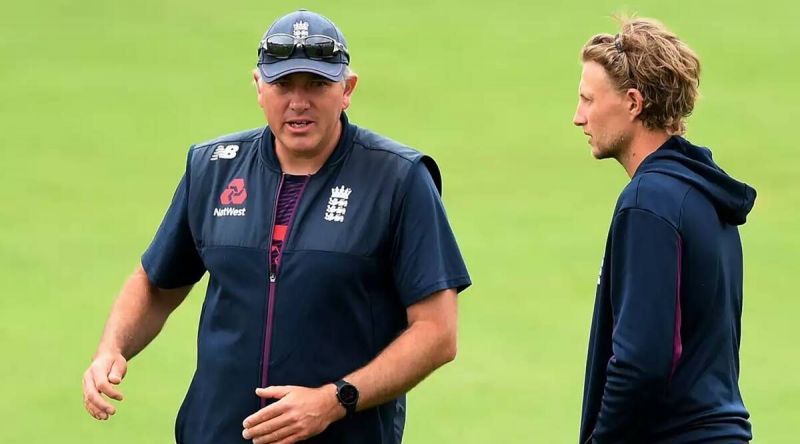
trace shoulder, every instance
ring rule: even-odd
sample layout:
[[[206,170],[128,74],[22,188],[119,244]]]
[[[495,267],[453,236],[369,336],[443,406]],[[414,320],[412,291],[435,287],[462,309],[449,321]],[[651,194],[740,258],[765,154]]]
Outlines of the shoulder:
[[[692,189],[689,185],[673,177],[655,172],[646,172],[646,173],[635,176],[620,195],[617,207],[617,213],[627,210],[634,209],[646,211],[662,219],[677,229],[680,225],[682,210],[687,195]]]
[[[210,159],[215,156],[218,158],[231,158],[248,151],[256,149],[265,131],[265,127],[256,128],[232,133],[224,135],[202,142],[192,145],[189,155],[190,159]]]
[[[441,174],[437,165],[433,158],[416,149],[364,128],[356,127],[353,143],[354,152],[358,155],[369,159],[373,162],[390,163],[400,178],[407,178],[414,169],[415,165],[422,164],[433,179],[437,188],[441,193]]]
[[[387,137],[363,128],[356,127],[354,139],[354,147],[363,150],[373,155],[384,156],[402,162],[414,163],[418,158],[422,156],[422,153],[415,149]]]

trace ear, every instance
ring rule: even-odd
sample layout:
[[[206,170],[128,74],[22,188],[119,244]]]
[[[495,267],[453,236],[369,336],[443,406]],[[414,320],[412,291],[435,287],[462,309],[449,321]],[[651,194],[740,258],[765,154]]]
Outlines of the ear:
[[[352,95],[356,87],[358,81],[358,77],[356,74],[352,74],[350,77],[345,80],[343,100],[342,103],[342,109],[346,110],[350,107]]]
[[[260,79],[261,81],[261,77],[260,73],[257,68],[252,71],[253,86],[255,87],[257,95],[257,100],[259,103],[260,106],[262,102],[262,97],[261,84]]]
[[[639,90],[631,88],[626,91],[626,103],[630,119],[633,120],[635,119],[642,113],[644,105],[644,101],[643,96]]]

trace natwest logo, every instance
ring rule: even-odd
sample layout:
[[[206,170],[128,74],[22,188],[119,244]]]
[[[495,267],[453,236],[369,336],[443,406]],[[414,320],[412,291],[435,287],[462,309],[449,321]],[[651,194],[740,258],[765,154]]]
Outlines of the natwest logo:
[[[247,193],[244,179],[240,178],[234,178],[227,186],[220,196],[220,201],[222,205],[226,205],[226,207],[218,208],[214,208],[213,215],[216,217],[239,216],[246,216],[246,208],[238,208],[227,206],[228,205],[234,205],[238,206],[244,204],[247,197]]]
[[[220,202],[224,205],[240,205],[244,203],[247,197],[247,191],[246,191],[244,179],[240,178],[235,178],[230,182],[225,190],[220,194]]]

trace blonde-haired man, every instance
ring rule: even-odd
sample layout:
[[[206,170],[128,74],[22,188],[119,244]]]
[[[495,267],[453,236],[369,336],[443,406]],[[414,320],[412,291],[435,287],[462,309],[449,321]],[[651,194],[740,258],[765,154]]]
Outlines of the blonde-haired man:
[[[753,206],[756,194],[752,188],[731,178],[713,162],[710,150],[694,145],[679,135],[685,131],[684,119],[690,114],[698,95],[700,64],[695,52],[662,25],[651,19],[624,19],[618,35],[600,34],[591,38],[582,49],[583,68],[574,123],[584,129],[594,158],[615,158],[632,178],[618,199],[607,241],[596,297],[586,373],[580,443],[744,443],[752,439],[750,422],[738,388],[740,327],[742,308],[742,251],[738,229]]]

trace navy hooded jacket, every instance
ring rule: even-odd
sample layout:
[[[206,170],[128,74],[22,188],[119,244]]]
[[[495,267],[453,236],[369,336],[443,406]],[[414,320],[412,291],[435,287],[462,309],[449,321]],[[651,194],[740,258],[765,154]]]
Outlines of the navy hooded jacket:
[[[405,308],[440,290],[451,288],[462,290],[471,283],[440,200],[441,177],[434,161],[419,152],[349,123],[342,114],[342,136],[333,153],[317,173],[306,178],[276,270],[269,259],[276,200],[283,178],[269,127],[234,134],[194,146],[189,153],[186,170],[164,220],[141,262],[149,278],[159,288],[173,288],[196,283],[207,270],[209,281],[201,315],[197,343],[197,369],[176,421],[176,442],[183,444],[242,444],[242,421],[265,405],[254,388],[278,385],[317,387],[336,381],[371,361],[408,326]],[[404,397],[336,421],[307,443],[344,443],[397,444],[401,438],[404,419]]]
[[[755,190],[731,178],[712,161],[711,152],[675,135],[643,161],[618,199],[609,233],[598,285],[588,354],[580,438],[580,443],[722,443],[745,442],[751,439],[751,428],[738,386],[742,303],[742,248],[737,226],[743,224],[755,201]]]

